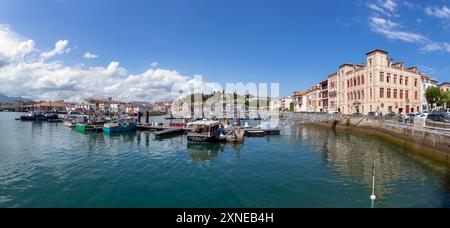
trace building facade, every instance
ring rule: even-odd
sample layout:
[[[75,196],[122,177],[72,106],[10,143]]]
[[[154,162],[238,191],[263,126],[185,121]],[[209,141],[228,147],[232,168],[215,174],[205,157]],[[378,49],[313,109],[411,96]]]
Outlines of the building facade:
[[[416,67],[406,68],[403,62],[394,63],[392,58],[388,58],[388,52],[377,49],[366,54],[366,64],[344,64],[340,66],[338,73],[338,111],[347,114],[352,114],[356,113],[363,114],[367,114],[370,112],[377,112],[383,115],[390,112],[394,112],[400,115],[404,115],[413,112],[418,112],[422,110],[422,76]]]
[[[336,112],[338,108],[337,107],[337,91],[338,93],[337,86],[337,73],[334,73],[328,76],[328,111],[331,112]]]
[[[442,92],[449,92],[450,90],[450,84],[449,82],[445,82],[441,84],[440,83],[439,87]]]
[[[306,104],[307,109],[307,112],[318,112],[320,111],[321,93],[321,88],[322,88],[320,84],[318,84],[308,89],[306,96],[307,106]]]
[[[297,91],[299,92],[295,92],[293,96],[294,108],[294,112],[299,113],[303,112],[307,112],[307,92],[303,91]]]
[[[438,81],[431,78],[432,77],[427,76],[423,75],[425,76],[422,76],[422,92],[421,90],[422,97],[422,110],[425,111],[430,111],[436,107],[428,107],[430,106],[427,101],[425,94],[426,90],[429,88],[438,86]]]
[[[345,114],[353,114],[357,113],[366,115],[370,112],[375,112],[382,115],[393,112],[399,115],[404,115],[415,112],[419,112],[432,109],[427,103],[425,96],[426,88],[438,86],[438,85],[438,81],[420,73],[418,67],[406,67],[403,62],[396,62],[391,58],[388,57],[388,52],[378,49],[366,53],[364,64],[353,64],[349,63],[343,64],[339,67],[337,72],[329,75],[328,80],[320,83],[312,87],[302,94],[295,94],[295,108],[296,112],[306,110],[306,112],[339,112]],[[442,83],[438,87],[443,91],[450,91],[450,83]],[[306,103],[306,107],[302,108],[303,103]],[[303,102],[303,97],[306,97],[306,102]]]

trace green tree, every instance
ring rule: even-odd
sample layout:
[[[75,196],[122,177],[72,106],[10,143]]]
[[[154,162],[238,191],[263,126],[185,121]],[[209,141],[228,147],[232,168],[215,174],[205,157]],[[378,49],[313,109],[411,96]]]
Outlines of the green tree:
[[[445,92],[443,93],[442,94],[442,100],[441,102],[443,106],[445,103],[446,107],[446,108],[450,108],[450,92]]]
[[[426,89],[425,94],[426,99],[428,104],[432,104],[430,105],[436,104],[440,104],[443,95],[439,88],[435,87],[430,87]]]
[[[290,103],[290,107],[289,110],[290,112],[294,112],[294,103],[292,103],[294,102]]]

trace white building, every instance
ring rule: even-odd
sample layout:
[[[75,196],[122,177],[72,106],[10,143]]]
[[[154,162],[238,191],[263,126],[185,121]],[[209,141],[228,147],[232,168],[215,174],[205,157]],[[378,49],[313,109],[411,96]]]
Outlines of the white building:
[[[307,112],[307,92],[301,91],[297,91],[299,92],[295,92],[295,93],[293,96],[294,108],[294,112],[298,113],[303,112]]]
[[[424,111],[426,110],[430,111],[434,108],[437,108],[435,107],[428,107],[429,105],[426,98],[425,93],[428,88],[433,87],[437,87],[438,85],[438,81],[433,79],[430,77],[426,76],[422,76],[422,87],[423,91],[421,91],[422,97],[422,106]]]

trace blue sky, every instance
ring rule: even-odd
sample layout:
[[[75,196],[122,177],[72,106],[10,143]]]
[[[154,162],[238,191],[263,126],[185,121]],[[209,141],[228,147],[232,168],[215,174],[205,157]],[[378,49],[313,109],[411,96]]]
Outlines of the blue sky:
[[[57,41],[66,40],[65,50],[52,56],[48,64],[57,64],[60,69],[74,70],[73,82],[60,78],[56,82],[51,78],[35,75],[30,68],[26,74],[42,83],[37,86],[19,87],[17,81],[0,87],[0,92],[18,95],[25,90],[31,92],[25,96],[43,98],[61,96],[68,99],[78,99],[71,94],[70,89],[82,90],[73,83],[81,83],[76,77],[90,77],[79,73],[88,74],[99,67],[107,69],[111,62],[120,62],[117,77],[125,80],[129,75],[142,76],[151,68],[155,68],[146,79],[171,80],[164,77],[164,72],[173,73],[172,77],[189,81],[193,75],[201,74],[207,82],[279,82],[282,96],[290,95],[294,90],[305,89],[323,79],[343,62],[362,63],[366,52],[375,48],[386,49],[395,60],[405,61],[407,65],[419,65],[423,71],[442,81],[450,81],[450,0],[424,1],[402,0],[359,0],[353,1],[321,0],[312,1],[286,0],[145,0],[122,1],[116,0],[79,0],[75,1],[61,0],[0,0],[0,23],[21,42],[29,39],[33,41],[34,54],[53,50]],[[105,94],[117,92],[118,79],[106,85]],[[92,91],[83,91],[83,96],[96,95],[94,91],[105,88],[92,88]],[[88,52],[96,56],[90,59],[82,57]],[[62,71],[54,72],[46,66],[50,74],[61,75]],[[146,99],[145,94],[127,99]],[[152,91],[153,87],[139,89]],[[157,69],[166,70],[158,75]],[[7,81],[6,76],[2,79],[0,72],[0,80]],[[78,64],[84,64],[81,71]],[[154,61],[160,64],[151,66]]]

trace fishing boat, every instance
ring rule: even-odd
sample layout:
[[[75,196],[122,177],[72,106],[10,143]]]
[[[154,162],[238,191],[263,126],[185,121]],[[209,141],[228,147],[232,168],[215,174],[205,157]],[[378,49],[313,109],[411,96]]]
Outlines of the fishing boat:
[[[246,135],[249,137],[262,137],[266,135],[265,131],[263,130],[254,129],[252,130],[248,130],[246,131]]]
[[[77,123],[75,129],[79,132],[85,133],[86,132],[100,132],[104,129],[103,128],[102,126],[97,124],[83,123]]]
[[[76,126],[77,122],[72,120],[68,120],[64,121],[64,127],[69,128],[76,128]]]
[[[203,120],[201,121],[196,121],[188,124],[187,126],[188,130],[188,134],[187,137],[188,141],[199,142],[213,142],[222,141],[226,138],[222,137],[221,136],[221,132],[220,123],[217,121],[209,121]]]
[[[112,133],[129,132],[136,131],[137,125],[135,122],[131,121],[119,121],[121,122],[112,123],[108,123],[104,124],[103,128],[103,132],[106,133]]]
[[[20,120],[23,121],[44,121],[55,120],[59,119],[58,116],[59,115],[48,113],[30,112],[28,114],[20,117]]]

